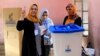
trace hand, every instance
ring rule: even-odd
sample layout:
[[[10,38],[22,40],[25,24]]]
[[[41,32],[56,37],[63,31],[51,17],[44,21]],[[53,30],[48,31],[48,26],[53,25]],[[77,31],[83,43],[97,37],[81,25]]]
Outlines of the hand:
[[[47,30],[45,30],[44,29],[43,34],[46,34]]]
[[[26,13],[26,11],[24,10],[22,10],[20,19],[18,20],[24,20]]]

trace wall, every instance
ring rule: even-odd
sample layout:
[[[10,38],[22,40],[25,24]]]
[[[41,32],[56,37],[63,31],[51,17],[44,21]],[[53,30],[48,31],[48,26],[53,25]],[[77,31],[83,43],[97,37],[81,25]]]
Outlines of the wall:
[[[3,43],[4,39],[4,29],[3,31],[4,27],[3,28],[4,24],[2,17],[2,9],[0,7],[0,43]]]
[[[30,8],[31,5],[34,3],[37,3],[39,5],[39,12],[41,8],[47,8],[49,10],[50,17],[52,18],[55,24],[62,24],[63,20],[64,17],[67,15],[67,13],[65,9],[66,5],[70,2],[70,0],[60,0],[58,1],[58,0],[0,0],[0,12],[3,8],[24,8],[25,7],[26,12],[28,12],[28,9]],[[2,26],[0,29],[2,29],[3,30],[3,23],[5,22],[2,19],[4,19],[4,18],[2,18],[2,15],[1,15],[2,14],[2,11],[0,15],[0,23]],[[0,41],[3,42],[3,37],[0,37]],[[3,35],[3,34],[0,34]],[[3,32],[2,32],[3,33]]]
[[[99,13],[100,9],[100,5],[99,7],[100,3],[100,0],[89,0],[89,24],[90,34],[90,38],[93,43],[96,50],[96,56],[100,56],[100,11]]]
[[[69,0],[58,0],[60,1],[56,0],[4,0],[0,1],[0,7],[4,8],[8,8],[9,6],[9,8],[16,7],[21,7],[21,8],[25,7],[28,12],[28,10],[31,4],[36,3],[39,5],[39,10],[42,8],[47,8],[49,10],[50,14],[50,16],[53,20],[55,24],[62,24],[63,19],[65,16],[66,14],[67,16],[67,13],[65,9],[66,5],[71,1]]]

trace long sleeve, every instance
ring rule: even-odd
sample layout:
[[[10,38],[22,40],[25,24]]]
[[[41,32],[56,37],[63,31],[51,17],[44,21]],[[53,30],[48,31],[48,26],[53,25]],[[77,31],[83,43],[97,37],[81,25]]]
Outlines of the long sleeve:
[[[24,21],[21,21],[21,20],[17,22],[17,27],[16,25],[17,30],[21,31],[22,30],[24,29],[24,23],[25,25]]]
[[[49,27],[54,25],[53,21],[49,18],[47,19],[46,19],[44,24],[47,30],[48,28],[49,30]]]

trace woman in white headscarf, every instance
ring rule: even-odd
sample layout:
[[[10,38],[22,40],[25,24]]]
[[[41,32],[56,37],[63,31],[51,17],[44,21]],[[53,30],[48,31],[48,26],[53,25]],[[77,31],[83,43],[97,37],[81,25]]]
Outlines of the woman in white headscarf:
[[[49,31],[49,27],[54,25],[52,20],[53,19],[49,18],[49,13],[47,9],[42,9],[41,12],[40,17],[41,21],[41,25],[45,27],[43,28],[45,28],[43,32],[43,36],[42,36],[44,40],[44,46],[42,48],[44,47],[45,48],[41,50],[44,50],[42,52],[42,56],[49,56],[50,51],[50,47],[52,44],[52,43],[51,39],[52,41],[51,36],[51,32]]]

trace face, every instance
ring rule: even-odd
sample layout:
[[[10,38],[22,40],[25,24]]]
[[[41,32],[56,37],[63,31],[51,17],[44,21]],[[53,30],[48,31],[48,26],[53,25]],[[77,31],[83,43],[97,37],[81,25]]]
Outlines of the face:
[[[68,5],[66,8],[67,11],[69,15],[73,15],[74,13],[74,9],[73,5]]]
[[[44,12],[42,16],[43,16],[43,19],[46,19],[48,15],[47,16],[47,12]]]
[[[37,15],[38,11],[38,7],[34,5],[33,5],[30,10],[29,13],[30,11],[31,16],[33,16],[33,17]]]

